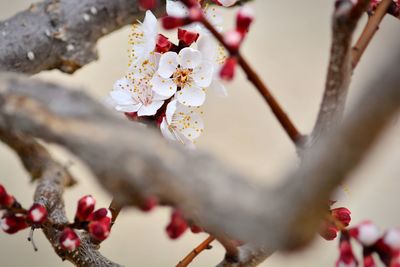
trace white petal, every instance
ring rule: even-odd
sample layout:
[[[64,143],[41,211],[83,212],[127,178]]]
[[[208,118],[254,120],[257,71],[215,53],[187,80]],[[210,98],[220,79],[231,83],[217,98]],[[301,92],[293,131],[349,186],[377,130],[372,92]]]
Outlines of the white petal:
[[[219,79],[214,79],[209,87],[209,89],[215,92],[217,96],[221,97],[225,97],[229,95],[228,94],[226,87],[223,84]]]
[[[177,59],[178,57],[177,53],[173,52],[167,52],[162,55],[160,59],[158,71],[159,75],[164,78],[168,78],[171,77],[174,72],[175,72],[178,65]]]
[[[160,129],[163,136],[167,139],[173,141],[177,141],[176,137],[175,136],[171,131],[167,123],[166,118],[164,118],[160,126]]]
[[[233,5],[239,0],[218,0],[223,6],[228,7]]]
[[[130,92],[129,92],[125,90],[114,90],[110,92],[110,95],[114,102],[118,105],[126,105],[137,104],[136,100],[135,102],[134,100]]]
[[[196,148],[192,140],[188,138],[183,134],[178,131],[174,131],[174,133],[178,141],[182,144],[187,148],[191,149],[195,149]]]
[[[143,25],[142,23],[144,33],[147,34],[154,35],[154,33],[157,33],[157,19],[153,13],[149,10],[147,12],[146,10],[145,20],[144,18]]]
[[[131,105],[118,105],[114,108],[118,111],[121,112],[136,112],[141,108],[142,104],[140,102],[139,104]]]
[[[193,70],[192,76],[197,86],[204,88],[208,87],[211,83],[213,79],[213,77],[214,67],[212,63],[207,62],[203,62],[197,67]]]
[[[160,76],[156,74],[157,75],[154,75],[151,81],[153,91],[162,96],[164,96],[168,98],[174,95],[177,89],[177,85],[174,83],[172,79],[168,78],[163,78]]]
[[[177,110],[177,106],[178,104],[177,100],[173,100],[167,105],[166,112],[166,119],[168,124],[172,124],[172,120],[173,116]]]
[[[205,35],[200,38],[197,42],[198,50],[201,52],[203,61],[209,61],[214,63],[216,61],[218,49],[217,43],[214,40],[214,38],[208,35]]]
[[[180,131],[180,132],[188,138],[192,140],[196,139],[197,138],[203,133],[204,129],[204,124],[202,119],[200,115],[192,110],[193,113],[189,113],[188,115],[190,119],[186,121],[186,125],[189,125],[189,127],[186,127]]]
[[[129,90],[127,91],[133,90],[133,86],[131,82],[125,77],[118,80],[114,83],[113,89],[117,91],[118,90]]]
[[[217,27],[222,25],[223,21],[222,15],[217,10],[214,6],[208,6],[208,7],[205,11],[205,15],[206,17],[214,27]]]
[[[142,105],[141,107],[138,111],[138,116],[152,116],[156,114],[157,112],[161,107],[164,103],[164,101],[154,101],[150,104],[148,105]]]
[[[166,5],[166,11],[168,15],[169,16],[181,18],[188,17],[189,15],[189,11],[187,7],[180,1],[167,0]]]
[[[177,93],[177,98],[180,103],[187,106],[200,106],[204,103],[206,95],[203,89],[199,87],[193,86],[186,86],[178,92]]]
[[[202,54],[198,50],[188,47],[183,49],[179,52],[179,57],[178,55],[177,60],[181,67],[189,69],[193,69],[198,66],[201,62],[202,58]]]

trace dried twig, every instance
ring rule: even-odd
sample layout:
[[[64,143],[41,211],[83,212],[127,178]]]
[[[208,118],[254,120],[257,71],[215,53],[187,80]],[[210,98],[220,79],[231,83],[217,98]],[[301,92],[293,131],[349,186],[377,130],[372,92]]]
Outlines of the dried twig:
[[[189,265],[195,258],[198,255],[203,251],[208,249],[210,248],[210,244],[216,239],[212,236],[210,236],[205,240],[198,246],[193,250],[181,261],[175,266],[178,267],[185,267]]]
[[[357,66],[363,54],[374,36],[378,30],[380,24],[387,13],[390,6],[393,2],[393,0],[383,0],[378,6],[376,10],[373,15],[369,18],[367,23],[361,35],[356,43],[352,49],[352,64],[353,70]]]
[[[98,247],[92,243],[88,234],[79,234],[81,239],[81,245],[75,252],[69,252],[61,249],[58,239],[61,232],[54,224],[64,225],[68,223],[68,219],[65,213],[62,195],[65,187],[69,186],[75,181],[66,168],[54,160],[45,148],[30,137],[25,135],[0,128],[0,140],[4,142],[18,154],[23,164],[33,179],[38,179],[38,184],[35,193],[34,199],[35,203],[39,203],[45,205],[49,214],[49,222],[44,224],[42,229],[44,233],[56,252],[63,260],[67,260],[77,266],[88,267],[115,267],[120,266],[101,255],[98,251]]]

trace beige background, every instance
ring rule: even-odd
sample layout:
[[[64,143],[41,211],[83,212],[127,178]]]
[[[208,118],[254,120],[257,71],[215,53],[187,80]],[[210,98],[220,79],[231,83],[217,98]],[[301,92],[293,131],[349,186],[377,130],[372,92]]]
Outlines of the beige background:
[[[258,0],[253,5],[257,13],[257,19],[244,47],[244,53],[270,87],[301,131],[306,133],[312,127],[320,101],[327,66],[330,37],[330,17],[334,0],[281,1]],[[206,132],[199,142],[200,148],[208,151],[235,168],[262,182],[269,183],[279,182],[279,178],[295,166],[296,158],[293,146],[257,93],[241,74],[229,86],[229,98],[219,98],[210,93],[205,106]],[[187,252],[204,239],[205,235],[195,236],[189,233],[177,241],[167,240],[164,230],[169,214],[168,209],[160,209],[150,214],[142,214],[132,209],[124,210],[117,223],[110,238],[100,249],[104,254],[127,266],[174,266]],[[400,190],[398,181],[400,148],[399,127],[394,123],[385,140],[375,150],[372,156],[353,174],[354,178],[348,186],[349,194],[342,194],[341,203],[352,209],[354,223],[370,217],[382,227],[400,225],[397,201]],[[88,89],[91,94],[100,100],[105,96],[115,80],[124,74],[127,58],[126,54],[128,29],[124,28],[99,41],[100,60],[85,67],[72,76],[53,71],[40,74],[39,78],[56,81],[63,84],[81,86]],[[30,244],[26,242],[27,232],[25,231],[14,236],[0,234],[0,266],[68,266],[70,263],[61,263],[40,231],[35,234],[40,252],[34,253]],[[400,35],[400,22],[387,16],[379,32],[355,73],[350,95],[349,106],[355,100],[376,69],[383,65],[393,49],[399,49],[391,42]],[[303,252],[289,255],[277,253],[264,263],[265,267],[288,266],[332,266],[337,256],[336,242],[326,242],[318,238],[312,246]],[[34,185],[28,185],[29,178],[12,152],[0,144],[0,181],[25,205],[31,204]],[[79,180],[79,185],[65,193],[69,215],[72,220],[77,199],[84,194],[93,194],[101,205],[106,206],[111,199],[97,184],[86,169],[75,159],[56,148],[54,151],[64,163],[71,160],[75,163],[71,169]],[[0,0],[0,19],[4,19],[27,7],[32,2],[28,0]],[[217,244],[214,249],[202,254],[192,266],[213,266],[223,255],[223,251]],[[233,26],[232,13],[226,12],[226,28]]]

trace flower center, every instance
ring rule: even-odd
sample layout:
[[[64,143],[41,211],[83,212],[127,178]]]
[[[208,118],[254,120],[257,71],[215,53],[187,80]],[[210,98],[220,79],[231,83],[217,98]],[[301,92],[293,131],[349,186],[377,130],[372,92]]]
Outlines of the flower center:
[[[191,73],[192,75],[193,70],[189,69],[182,69],[178,68],[173,75],[173,80],[176,85],[181,88],[184,88],[186,85],[191,83],[192,81]]]

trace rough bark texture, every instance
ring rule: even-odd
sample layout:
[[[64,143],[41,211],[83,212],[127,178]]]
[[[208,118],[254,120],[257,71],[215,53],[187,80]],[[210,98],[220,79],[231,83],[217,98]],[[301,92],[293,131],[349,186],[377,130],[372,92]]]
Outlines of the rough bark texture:
[[[178,206],[188,217],[193,219],[217,236],[223,233],[240,240],[253,241],[262,244],[268,249],[290,249],[306,244],[314,235],[331,192],[347,177],[349,172],[360,162],[400,104],[400,91],[398,87],[400,77],[398,68],[393,67],[400,63],[400,56],[396,55],[390,65],[382,71],[380,79],[373,83],[363,98],[340,128],[334,131],[311,151],[299,168],[286,178],[286,182],[275,188],[266,188],[250,182],[246,177],[237,173],[206,154],[189,152],[177,147],[168,145],[159,134],[152,129],[142,127],[117,117],[82,92],[68,90],[58,86],[8,74],[0,75],[0,127],[7,127],[63,145],[85,161],[108,191],[118,194],[120,203],[131,204],[142,196],[155,195],[165,204]]]
[[[38,179],[38,184],[35,193],[34,202],[42,204],[47,208],[49,215],[49,219],[52,223],[46,223],[42,230],[56,252],[61,258],[69,261],[77,266],[92,267],[116,267],[121,266],[111,261],[100,254],[98,250],[98,246],[93,245],[88,234],[80,233],[81,245],[75,252],[67,252],[59,246],[59,238],[61,231],[53,227],[52,222],[61,225],[69,222],[64,209],[64,202],[62,197],[65,187],[69,186],[75,181],[66,168],[54,160],[45,148],[30,137],[19,133],[13,132],[0,128],[0,140],[4,142],[18,154],[25,168],[30,174],[33,179]]]
[[[138,0],[48,0],[37,4],[33,4],[25,11],[19,13],[7,20],[0,22],[0,71],[10,71],[34,74],[43,70],[58,69],[67,73],[72,73],[81,67],[97,59],[96,44],[99,38],[126,25],[141,19],[144,13],[139,9]],[[164,8],[165,1],[161,1],[155,13],[160,13]]]

